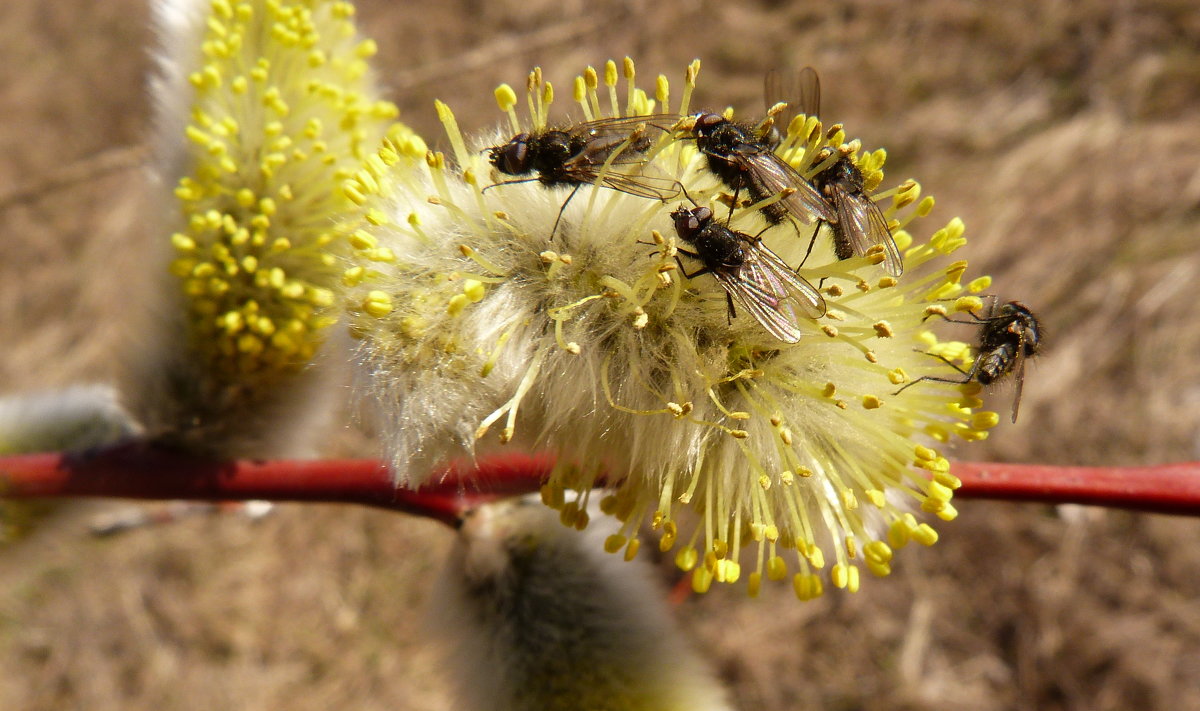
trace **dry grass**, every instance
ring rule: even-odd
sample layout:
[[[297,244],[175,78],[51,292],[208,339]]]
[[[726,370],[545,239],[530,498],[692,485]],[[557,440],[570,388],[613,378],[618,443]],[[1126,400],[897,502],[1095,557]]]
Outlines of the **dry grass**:
[[[827,111],[869,142],[889,147],[892,178],[916,176],[939,201],[941,215],[961,214],[974,238],[972,257],[996,277],[1000,293],[1038,308],[1049,334],[1047,353],[1030,369],[1020,425],[1000,428],[972,457],[1073,463],[1147,463],[1198,458],[1200,444],[1200,299],[1186,289],[1200,278],[1200,20],[1191,2],[901,3],[649,3],[567,0],[421,3],[363,0],[362,22],[382,47],[382,63],[407,121],[432,134],[434,95],[451,102],[468,128],[496,121],[490,90],[499,81],[518,82],[537,61],[560,83],[584,64],[633,53],[644,71],[677,74],[694,55],[704,58],[701,101],[757,107],[761,73],[770,66],[816,64],[825,79]],[[381,513],[330,507],[286,507],[264,523],[206,518],[99,542],[83,534],[90,505],[61,511],[27,539],[0,552],[0,709],[444,709],[443,683],[420,641],[421,602],[449,534],[430,524]],[[1077,509],[964,502],[934,549],[905,552],[890,580],[869,580],[863,593],[797,605],[783,589],[755,603],[726,590],[686,603],[679,611],[747,709],[1200,709],[1200,521]],[[138,175],[126,170],[1,208],[0,383],[9,391],[113,375],[128,282],[145,241]],[[0,5],[0,197],[54,176],[60,167],[143,139],[148,113],[142,87],[150,39],[142,0],[8,0]]]

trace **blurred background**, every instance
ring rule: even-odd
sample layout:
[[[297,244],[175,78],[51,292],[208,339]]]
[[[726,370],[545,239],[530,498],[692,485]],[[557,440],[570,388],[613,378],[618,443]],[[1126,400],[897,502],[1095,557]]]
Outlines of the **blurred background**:
[[[760,113],[764,71],[813,64],[822,74],[824,115],[889,155],[886,187],[912,176],[939,200],[931,225],[959,214],[967,224],[973,268],[996,276],[995,291],[1039,312],[1047,334],[1045,353],[1028,368],[1020,421],[961,454],[970,458],[1067,464],[1149,464],[1200,458],[1200,293],[1200,188],[1200,12],[1191,0],[1009,2],[623,2],[611,0],[447,0],[438,4],[359,0],[361,28],[379,42],[382,83],[408,123],[430,137],[438,134],[432,99],[449,101],[466,131],[486,129],[500,120],[491,91],[501,81],[518,86],[536,63],[562,91],[584,66],[633,55],[648,89],[660,71],[678,84],[688,60],[703,59],[696,105]],[[0,550],[0,709],[48,709],[447,709],[446,685],[453,677],[421,644],[422,607],[451,534],[433,523],[347,507],[285,506],[263,521],[205,516],[104,540],[88,536],[87,522],[108,503],[61,506],[26,537]],[[864,580],[863,591],[798,604],[786,586],[769,586],[757,602],[724,588],[678,606],[684,629],[708,654],[742,710],[807,709],[1200,709],[1200,520],[1077,508],[962,501],[934,548],[903,551],[891,578]],[[118,365],[130,276],[143,266],[150,210],[138,162],[152,111],[145,87],[153,42],[145,0],[4,0],[0,16],[0,393],[112,378]],[[331,433],[330,455],[373,456],[369,439],[346,428]]]

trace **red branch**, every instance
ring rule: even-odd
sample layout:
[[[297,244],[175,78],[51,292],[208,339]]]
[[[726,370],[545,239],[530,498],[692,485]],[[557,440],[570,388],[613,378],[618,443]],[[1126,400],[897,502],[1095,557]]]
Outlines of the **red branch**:
[[[151,447],[127,446],[87,455],[39,454],[0,458],[0,498],[103,497],[232,501],[254,500],[355,503],[422,515],[452,524],[462,511],[487,500],[537,491],[555,461],[551,456],[508,455],[486,459],[471,465],[452,465],[431,480],[436,482],[416,491],[395,488],[385,466],[376,460],[206,461]],[[1200,462],[1146,467],[1075,467],[965,462],[954,462],[952,471],[964,481],[955,498],[981,498],[1050,503],[1077,503],[1153,512],[1200,515]]]

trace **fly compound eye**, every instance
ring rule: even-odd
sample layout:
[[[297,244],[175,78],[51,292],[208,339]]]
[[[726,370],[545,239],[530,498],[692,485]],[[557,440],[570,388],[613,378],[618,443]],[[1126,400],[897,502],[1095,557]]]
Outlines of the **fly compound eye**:
[[[495,157],[493,161],[498,169],[507,174],[518,175],[528,171],[529,154],[528,147],[528,134],[518,134],[509,143],[499,149],[499,155]]]
[[[712,219],[713,215],[712,210],[707,207],[697,207],[692,212],[693,217],[697,223],[697,227],[702,224]]]
[[[699,117],[696,121],[696,129],[699,133],[706,134],[725,121],[724,117],[713,113],[708,113]]]
[[[686,209],[682,207],[671,213],[677,233],[686,239],[685,235],[689,236],[699,229],[700,223],[692,213]]]

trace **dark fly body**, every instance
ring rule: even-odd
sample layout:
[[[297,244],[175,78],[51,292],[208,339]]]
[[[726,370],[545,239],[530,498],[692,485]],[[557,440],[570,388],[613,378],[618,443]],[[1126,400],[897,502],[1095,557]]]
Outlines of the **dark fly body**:
[[[614,153],[621,150],[610,165],[624,168],[641,164],[645,153],[655,142],[656,134],[667,130],[660,125],[666,121],[668,126],[677,119],[672,116],[641,116],[599,120],[564,128],[517,134],[506,144],[489,148],[489,161],[501,173],[514,176],[529,176],[547,186],[573,186],[600,181],[605,186],[635,195],[668,200],[679,195],[679,186],[672,181],[628,174],[615,169],[601,175],[602,168]]]
[[[692,250],[678,249],[680,253],[701,261],[704,267],[691,273],[683,272],[688,279],[711,273],[726,292],[729,318],[735,317],[735,301],[775,337],[784,342],[795,343],[802,337],[799,325],[803,319],[815,319],[825,315],[826,305],[816,288],[799,276],[777,255],[762,244],[758,238],[731,229],[715,220],[712,211],[705,207],[687,208],[682,206],[671,214],[679,239],[691,246]]]
[[[1016,422],[1023,387],[1025,360],[1038,354],[1041,346],[1042,328],[1036,316],[1020,302],[1010,301],[990,310],[990,316],[982,317],[971,314],[973,321],[959,321],[948,318],[951,322],[975,325],[981,328],[976,358],[970,370],[965,372],[946,359],[938,356],[962,372],[964,377],[961,381],[928,376],[917,379],[898,390],[897,394],[912,385],[925,380],[963,384],[974,382],[987,386],[1012,374],[1016,389],[1013,402],[1011,420]]]
[[[887,219],[875,201],[871,199],[865,188],[863,174],[849,157],[842,156],[830,166],[813,177],[813,185],[831,202],[839,218],[831,226],[835,255],[842,260],[856,255],[863,256],[874,246],[881,245],[884,249],[883,269],[892,276],[899,276],[903,271],[902,257],[889,228]]]
[[[548,187],[565,186],[575,188],[560,209],[559,218],[576,190],[585,184],[596,184],[636,196],[665,201],[678,196],[682,190],[676,181],[625,172],[643,164],[645,154],[679,117],[667,115],[651,115],[596,120],[567,127],[518,134],[504,144],[488,149],[489,161],[499,173],[519,177],[496,185],[536,181]]]

